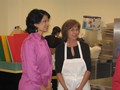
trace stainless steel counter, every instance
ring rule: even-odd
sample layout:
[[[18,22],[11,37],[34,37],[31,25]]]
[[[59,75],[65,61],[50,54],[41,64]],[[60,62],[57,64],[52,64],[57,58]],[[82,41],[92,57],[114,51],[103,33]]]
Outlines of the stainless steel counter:
[[[96,79],[90,80],[90,85],[91,83],[92,90],[112,90],[112,77],[110,77],[106,78]]]

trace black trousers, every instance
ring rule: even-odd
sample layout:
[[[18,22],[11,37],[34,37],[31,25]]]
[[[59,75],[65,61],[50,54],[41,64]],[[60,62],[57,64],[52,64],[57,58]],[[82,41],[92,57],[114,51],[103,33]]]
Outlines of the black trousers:
[[[52,81],[52,88],[53,90],[57,90],[58,84],[57,78],[53,78]],[[56,74],[54,69],[52,72],[52,76],[55,77],[56,77]]]
[[[52,79],[52,88],[53,90],[57,90],[57,88],[58,84],[57,79]]]

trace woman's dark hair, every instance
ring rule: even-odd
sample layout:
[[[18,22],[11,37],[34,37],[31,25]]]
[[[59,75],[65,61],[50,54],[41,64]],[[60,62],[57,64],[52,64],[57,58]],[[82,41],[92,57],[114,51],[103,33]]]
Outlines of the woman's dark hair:
[[[77,26],[79,29],[80,31],[80,23],[77,21],[73,19],[70,19],[66,21],[62,26],[62,38],[64,41],[65,43],[67,40],[68,36],[68,32],[72,27]]]
[[[52,31],[51,35],[55,36],[56,34],[61,32],[61,31],[60,27],[56,26],[55,26]]]
[[[30,12],[28,15],[26,19],[26,25],[27,27],[25,31],[29,33],[35,33],[37,29],[38,28],[33,25],[36,24],[40,23],[44,15],[45,15],[49,18],[47,19],[50,19],[50,17],[49,13],[43,10],[39,9],[34,9],[31,11]]]

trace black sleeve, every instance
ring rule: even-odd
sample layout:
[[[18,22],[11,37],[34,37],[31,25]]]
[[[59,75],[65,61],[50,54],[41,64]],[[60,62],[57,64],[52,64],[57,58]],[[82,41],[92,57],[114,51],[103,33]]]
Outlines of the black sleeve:
[[[85,61],[87,68],[87,70],[91,72],[91,63],[90,50],[88,44],[81,42],[81,46],[83,54],[83,57]]]
[[[60,45],[56,47],[55,56],[55,69],[56,73],[61,73],[62,68],[64,59],[64,43],[60,44]]]

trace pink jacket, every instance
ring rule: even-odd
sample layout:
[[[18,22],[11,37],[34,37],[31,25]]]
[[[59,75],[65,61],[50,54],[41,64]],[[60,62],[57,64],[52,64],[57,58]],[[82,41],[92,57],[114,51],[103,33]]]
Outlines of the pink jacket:
[[[49,48],[45,39],[41,36],[36,33],[33,33],[31,34],[27,37],[23,43],[21,51],[22,65],[22,71],[23,71],[21,79],[19,83],[19,89],[17,90],[40,90],[41,85],[47,86],[48,82],[48,78],[49,79],[51,80],[52,76],[52,59]]]

